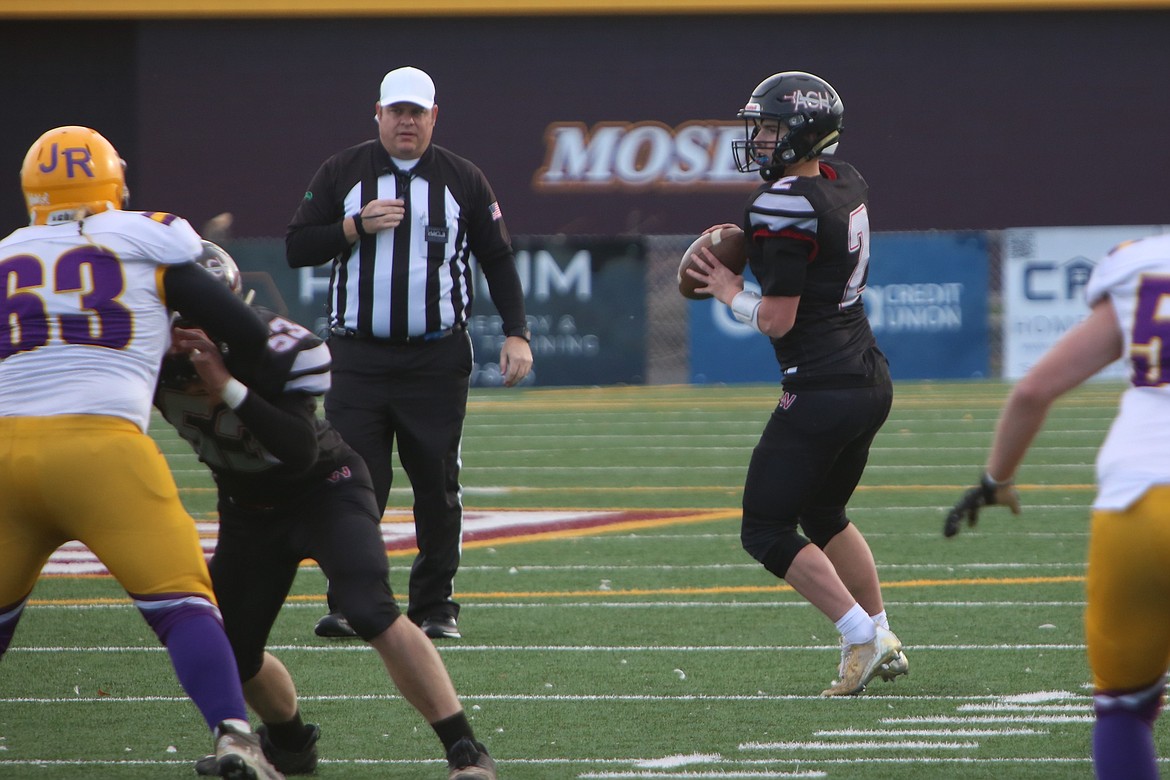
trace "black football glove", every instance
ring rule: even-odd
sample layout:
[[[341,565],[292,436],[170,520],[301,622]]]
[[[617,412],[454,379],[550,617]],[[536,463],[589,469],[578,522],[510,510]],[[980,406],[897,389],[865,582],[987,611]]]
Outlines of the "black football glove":
[[[1020,514],[1019,497],[1012,481],[997,482],[985,473],[982,477],[979,485],[968,489],[947,515],[943,531],[945,537],[952,537],[960,531],[964,518],[968,526],[976,526],[980,509],[992,505],[1003,505],[1008,507],[1014,515]]]

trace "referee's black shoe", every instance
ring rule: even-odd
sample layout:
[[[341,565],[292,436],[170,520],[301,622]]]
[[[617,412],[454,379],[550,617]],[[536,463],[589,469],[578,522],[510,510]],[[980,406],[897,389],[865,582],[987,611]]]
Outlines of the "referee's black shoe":
[[[342,614],[338,612],[331,612],[318,620],[314,629],[316,635],[326,638],[356,638],[357,634]]]
[[[420,623],[420,627],[425,635],[432,639],[460,639],[461,635],[456,620],[453,616],[440,614],[426,618]]]

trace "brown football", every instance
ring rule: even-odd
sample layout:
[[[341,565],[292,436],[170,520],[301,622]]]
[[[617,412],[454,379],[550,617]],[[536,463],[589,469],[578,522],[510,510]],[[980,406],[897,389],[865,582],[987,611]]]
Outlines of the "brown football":
[[[699,236],[684,252],[680,261],[677,278],[679,290],[684,297],[695,300],[711,298],[710,294],[694,292],[701,283],[687,273],[686,269],[692,265],[692,255],[703,247],[709,248],[712,254],[727,268],[737,274],[742,274],[747,262],[745,236],[743,230],[738,227],[725,227]]]

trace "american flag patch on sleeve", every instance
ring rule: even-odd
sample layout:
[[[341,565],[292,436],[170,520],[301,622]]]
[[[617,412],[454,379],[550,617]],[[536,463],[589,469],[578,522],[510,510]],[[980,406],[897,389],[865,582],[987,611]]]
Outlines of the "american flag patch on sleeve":
[[[489,207],[489,212],[493,221],[499,221],[502,217],[502,212],[497,202],[492,202]]]

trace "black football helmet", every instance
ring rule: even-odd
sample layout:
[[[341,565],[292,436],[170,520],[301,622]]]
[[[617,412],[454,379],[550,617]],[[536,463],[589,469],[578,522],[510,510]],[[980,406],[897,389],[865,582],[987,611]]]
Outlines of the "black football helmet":
[[[757,86],[745,106],[736,115],[745,121],[745,139],[732,142],[737,169],[742,172],[759,171],[764,180],[773,181],[779,178],[787,166],[834,151],[843,125],[843,103],[835,89],[820,77],[802,71],[787,71],[772,75]],[[755,139],[759,131],[759,123],[764,120],[779,120],[782,131],[786,126],[787,132],[774,143],[758,143]]]
[[[196,263],[208,271],[239,297],[243,292],[243,283],[241,274],[235,261],[222,247],[208,240],[202,240],[203,248],[202,254],[196,259]]]

